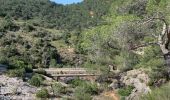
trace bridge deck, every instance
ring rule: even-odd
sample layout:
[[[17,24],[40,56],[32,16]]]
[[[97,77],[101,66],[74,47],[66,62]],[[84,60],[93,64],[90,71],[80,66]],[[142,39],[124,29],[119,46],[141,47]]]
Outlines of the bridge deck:
[[[98,74],[98,72],[94,70],[89,70],[85,68],[47,68],[49,69],[45,68],[47,69],[42,69],[46,71],[46,73],[54,77],[65,77],[78,76],[82,77],[85,76],[83,77],[88,76],[98,76],[101,74]],[[35,72],[39,70],[37,69],[33,69],[34,72],[35,70]]]
[[[56,74],[51,76],[56,77],[67,77],[80,76],[80,77],[87,76],[99,76],[101,74]]]

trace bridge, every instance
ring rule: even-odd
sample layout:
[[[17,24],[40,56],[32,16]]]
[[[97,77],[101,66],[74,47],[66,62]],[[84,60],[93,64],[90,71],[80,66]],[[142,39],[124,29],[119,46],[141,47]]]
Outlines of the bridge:
[[[66,77],[64,78],[69,77],[96,77],[100,75],[100,72],[96,70],[90,70],[86,68],[45,68],[43,69],[33,69],[34,72],[38,72],[39,70],[43,70],[47,73],[46,74],[50,76],[59,79],[57,78],[61,78]]]

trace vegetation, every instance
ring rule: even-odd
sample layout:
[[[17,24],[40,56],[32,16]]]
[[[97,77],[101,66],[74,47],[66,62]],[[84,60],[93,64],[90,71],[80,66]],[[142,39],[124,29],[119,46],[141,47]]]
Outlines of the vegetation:
[[[60,83],[54,83],[56,84],[52,85],[52,90],[53,88],[54,95],[58,96],[63,93],[66,93],[66,87],[65,87]]]
[[[168,36],[170,31],[167,27],[169,27],[170,17],[169,6],[170,8],[170,0],[95,0],[85,0],[80,3],[67,5],[63,5],[52,2],[49,0],[0,0],[0,64],[8,65],[8,70],[7,74],[12,77],[25,77],[26,73],[32,73],[34,68],[48,68],[77,67],[90,68],[94,70],[97,70],[103,74],[95,81],[101,84],[108,84],[112,83],[112,78],[119,78],[119,75],[112,74],[110,71],[112,66],[115,71],[122,73],[134,69],[145,69],[151,80],[149,84],[151,86],[157,86],[155,83],[161,79],[170,80],[170,69],[165,66],[170,66],[169,59],[170,52],[168,48],[170,39]],[[99,89],[96,83],[92,83],[78,79],[75,79],[68,82],[75,90],[74,97],[78,100],[91,100],[92,95],[96,95],[99,93]],[[29,81],[31,85],[39,87],[42,85],[43,78],[35,73]],[[55,95],[59,95],[66,92],[66,88],[56,83],[53,87]],[[118,90],[119,94],[123,96],[127,96],[131,93],[132,87],[126,87]],[[46,90],[41,90],[36,96],[47,99],[48,95]],[[157,96],[167,97],[162,91],[164,87],[159,90],[160,95]],[[37,73],[46,75],[45,70],[38,70]],[[155,93],[150,94],[145,98],[154,98]]]
[[[169,93],[170,87],[169,86],[170,84],[168,84],[170,83],[166,84],[158,88],[153,89],[151,93],[142,97],[141,96],[141,100],[163,100],[161,99],[165,100],[169,100],[170,96],[169,98]]]
[[[19,77],[23,78],[25,73],[25,70],[23,69],[17,69],[19,70],[13,69],[15,70],[9,70],[7,74],[11,77]]]
[[[119,95],[124,96],[129,96],[131,93],[133,89],[133,87],[129,86],[122,88],[118,90]]]
[[[82,91],[81,87],[80,89],[77,89],[74,96],[76,98],[74,99],[81,100],[91,100],[92,98],[90,94],[83,91]]]
[[[49,96],[48,90],[43,88],[37,92],[36,95],[38,98],[48,98]]]
[[[36,74],[33,76],[32,77],[29,81],[30,84],[37,87],[40,87],[43,81],[44,80],[42,76],[38,74]]]
[[[65,6],[51,2],[48,0],[28,0],[30,1],[22,0],[17,0],[13,1],[7,0],[2,0],[0,3],[1,5],[0,10],[2,11],[0,14],[0,16],[5,16],[9,14],[11,16],[15,19],[32,20],[33,20],[33,24],[37,24],[36,25],[45,27],[61,29],[69,29],[69,30],[85,28],[85,27],[94,26],[101,23],[101,20],[99,23],[99,21],[103,15],[106,15],[110,6],[112,0],[108,0],[107,3],[105,0],[85,1],[77,5],[78,4],[67,5]]]

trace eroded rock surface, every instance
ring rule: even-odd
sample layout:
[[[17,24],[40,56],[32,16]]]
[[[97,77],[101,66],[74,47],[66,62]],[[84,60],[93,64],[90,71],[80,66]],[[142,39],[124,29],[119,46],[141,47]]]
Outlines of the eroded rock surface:
[[[10,99],[15,100],[33,100],[37,99],[35,97],[35,93],[37,92],[37,88],[29,85],[29,84],[18,78],[10,78],[4,75],[0,75],[0,100],[12,100]]]
[[[148,75],[141,69],[137,69],[129,71],[122,75],[120,81],[126,85],[127,86],[133,86],[134,88],[132,92],[126,99],[127,100],[138,100],[140,95],[146,94],[152,91],[151,90],[147,85],[150,80]]]

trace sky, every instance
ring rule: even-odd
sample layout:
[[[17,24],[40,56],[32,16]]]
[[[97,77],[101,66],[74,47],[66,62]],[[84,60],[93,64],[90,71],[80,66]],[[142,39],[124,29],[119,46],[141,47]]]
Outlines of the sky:
[[[50,0],[60,4],[68,4],[77,3],[82,1],[84,0]]]

